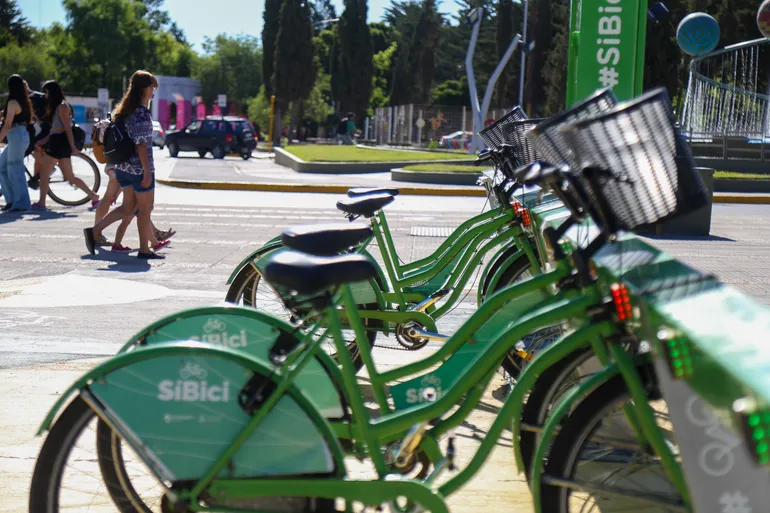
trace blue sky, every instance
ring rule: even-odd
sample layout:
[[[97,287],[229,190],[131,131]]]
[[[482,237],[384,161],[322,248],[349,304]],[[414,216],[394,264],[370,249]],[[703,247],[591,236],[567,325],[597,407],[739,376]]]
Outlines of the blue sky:
[[[261,34],[262,16],[264,0],[193,0],[165,0],[164,8],[185,32],[189,40],[199,49],[205,36],[214,36],[219,33],[237,34],[242,33],[256,35]],[[61,0],[17,0],[24,16],[35,26],[45,27],[56,21],[65,23],[65,14]],[[369,0],[369,20],[375,21],[380,19],[391,0]],[[454,0],[443,0],[440,11],[449,12],[456,10]],[[343,0],[333,0],[338,9],[338,13],[342,11]]]

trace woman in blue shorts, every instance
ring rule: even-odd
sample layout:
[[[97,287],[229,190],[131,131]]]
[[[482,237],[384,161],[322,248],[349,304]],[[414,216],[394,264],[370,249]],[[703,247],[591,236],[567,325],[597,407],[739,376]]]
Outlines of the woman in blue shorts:
[[[135,154],[127,161],[116,166],[114,175],[123,191],[123,204],[111,212],[92,228],[85,228],[84,233],[87,248],[91,254],[95,254],[96,243],[100,238],[105,227],[136,212],[140,243],[138,259],[161,259],[165,257],[153,252],[169,242],[158,243],[152,231],[151,212],[153,208],[155,180],[152,144],[153,135],[152,118],[148,106],[158,85],[157,81],[151,73],[139,70],[131,78],[129,89],[113,114],[113,119],[124,118],[128,135],[135,144]]]

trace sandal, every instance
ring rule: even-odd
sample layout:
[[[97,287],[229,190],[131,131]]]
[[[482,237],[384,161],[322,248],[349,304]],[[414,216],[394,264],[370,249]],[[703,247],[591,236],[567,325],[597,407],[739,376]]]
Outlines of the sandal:
[[[106,246],[115,246],[115,244],[114,244],[110,241],[102,234],[96,242],[96,245],[101,247]]]
[[[170,244],[170,240],[163,240],[165,241],[160,241],[152,246],[152,250],[155,251],[159,250],[164,248]]]
[[[145,253],[139,252],[137,256],[138,259],[150,260],[153,259],[165,259],[165,256],[161,255],[159,255],[153,252]]]
[[[88,251],[91,255],[95,255],[96,241],[94,235],[94,228],[87,228],[83,230],[85,239],[85,243]]]
[[[165,231],[157,230],[155,232],[155,236],[158,241],[165,241],[171,238],[176,233],[171,227],[170,229]]]

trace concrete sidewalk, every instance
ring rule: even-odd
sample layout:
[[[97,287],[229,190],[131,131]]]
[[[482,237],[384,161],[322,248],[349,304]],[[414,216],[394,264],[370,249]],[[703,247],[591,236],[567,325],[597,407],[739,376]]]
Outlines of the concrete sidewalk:
[[[407,183],[392,180],[389,173],[340,174],[300,173],[274,163],[271,157],[259,152],[256,158],[248,161],[232,158],[219,161],[194,157],[182,157],[171,159],[162,171],[156,171],[158,183],[174,187],[194,189],[249,191],[323,193],[344,194],[350,187],[396,187],[405,195],[484,197],[486,193],[482,186],[461,186]],[[770,193],[714,193],[714,203],[770,204]]]

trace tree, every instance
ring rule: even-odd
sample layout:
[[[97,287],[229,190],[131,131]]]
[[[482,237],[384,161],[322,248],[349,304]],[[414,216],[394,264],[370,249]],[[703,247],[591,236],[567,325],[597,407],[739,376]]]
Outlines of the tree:
[[[534,34],[535,48],[527,60],[525,89],[524,94],[524,101],[530,115],[537,115],[541,114],[546,99],[543,70],[550,50],[552,33],[551,18],[552,0],[535,0],[530,3],[530,26],[527,32]]]
[[[545,99],[544,114],[553,115],[563,110],[565,106],[568,59],[569,33],[569,0],[554,0],[551,5],[552,37],[542,72],[543,84],[545,88]]]
[[[313,88],[317,71],[315,62],[314,49],[312,44],[313,30],[311,20],[311,8],[307,0],[285,0],[281,8],[279,29],[276,41],[275,66],[273,78],[273,83],[276,93],[277,99],[283,107],[292,102],[292,113],[291,126],[296,129],[297,110],[302,100],[308,97]]]
[[[32,30],[27,19],[23,17],[19,8],[18,8],[16,0],[0,0],[0,48],[15,42],[22,45],[29,41],[32,36]]]
[[[496,42],[498,59],[502,58],[509,46],[514,33],[513,4],[513,0],[499,0],[496,7]],[[496,85],[495,99],[498,105],[505,105],[507,102],[507,97],[510,73],[513,68],[513,62],[509,62],[501,74]]]
[[[340,71],[341,104],[342,110],[354,112],[359,120],[363,117],[368,108],[372,87],[373,65],[372,40],[367,22],[367,13],[368,9],[366,0],[345,0],[345,8],[339,23]]]
[[[256,37],[242,35],[231,37],[221,34],[212,39],[207,38],[202,46],[206,53],[194,61],[193,76],[201,81],[201,95],[205,103],[209,104],[213,103],[219,94],[226,94],[229,103],[235,103],[242,107],[248,103],[249,99],[257,95],[263,82],[260,67],[262,53]]]
[[[14,41],[0,49],[0,77],[4,77],[3,80],[12,74],[17,73],[23,76],[27,81],[32,89],[39,89],[43,81],[56,78],[56,68],[53,60],[43,46],[38,44],[28,44],[21,47]]]
[[[262,62],[262,76],[265,77],[265,86],[266,96],[269,98],[274,92],[272,81],[275,65],[276,41],[278,33],[282,0],[265,0],[265,7],[263,15],[262,44],[264,58]]]
[[[409,99],[411,103],[427,103],[430,99],[436,65],[435,53],[439,38],[439,32],[442,22],[442,17],[437,11],[435,0],[423,0],[420,16],[415,30],[413,34],[409,52],[410,68],[414,81],[412,85],[412,93]]]

